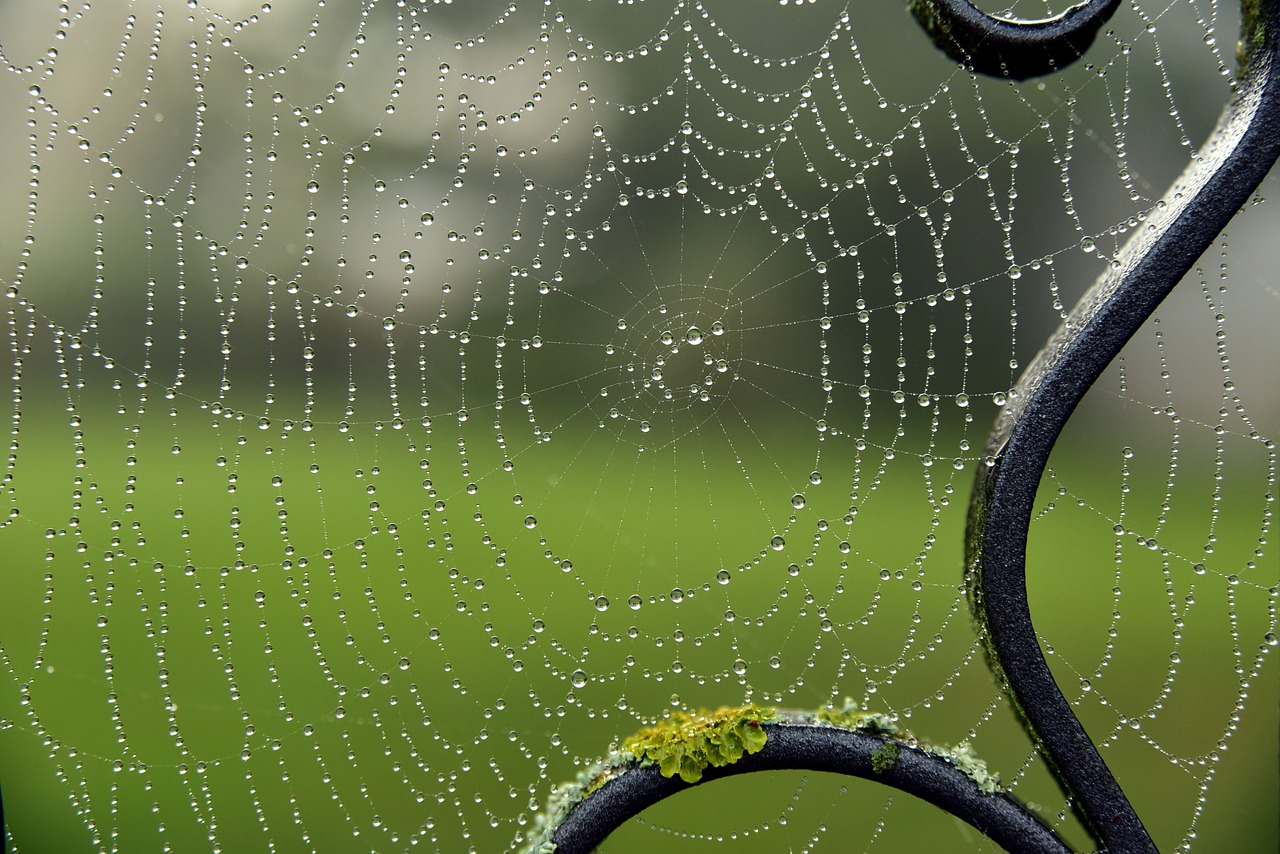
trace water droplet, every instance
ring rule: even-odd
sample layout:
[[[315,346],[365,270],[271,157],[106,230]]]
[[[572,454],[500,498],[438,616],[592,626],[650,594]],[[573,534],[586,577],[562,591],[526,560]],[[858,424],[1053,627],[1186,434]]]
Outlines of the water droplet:
[[[741,659],[736,659],[733,663],[732,667],[734,672],[739,675],[745,674],[748,668],[747,663]]]
[[[727,569],[720,569],[716,575],[716,580],[723,585],[727,585],[731,579],[731,575]]]
[[[306,188],[308,192],[313,193],[317,193],[319,190],[319,183],[313,180],[307,183]]]
[[[594,605],[597,611],[604,612],[608,610],[610,606],[610,602],[608,598],[604,596],[598,596],[594,601]]]
[[[809,478],[809,482],[813,485],[818,485],[822,483],[822,474],[818,471],[815,470],[810,473]]]
[[[793,495],[790,502],[792,507],[797,510],[803,509],[806,504],[805,496],[798,493]]]
[[[781,551],[786,545],[784,537],[780,535],[774,535],[770,541],[770,547],[776,551]]]
[[[637,594],[633,594],[628,599],[628,606],[633,610],[639,610],[642,605],[642,598]]]
[[[525,517],[524,522],[524,526],[528,529],[532,529],[537,526],[538,522],[535,516],[531,515]]]
[[[685,337],[687,342],[692,345],[697,345],[702,343],[703,339],[703,333],[698,327],[694,326],[689,328]]]
[[[585,686],[587,682],[587,674],[583,671],[579,669],[574,671],[570,676],[570,683],[576,688],[581,688]]]

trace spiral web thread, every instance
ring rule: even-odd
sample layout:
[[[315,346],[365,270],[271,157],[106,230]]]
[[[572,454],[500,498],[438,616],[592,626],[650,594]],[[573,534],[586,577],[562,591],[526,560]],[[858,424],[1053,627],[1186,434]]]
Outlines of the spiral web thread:
[[[0,7],[3,258],[11,423],[0,645],[1,777],[14,850],[496,850],[521,847],[552,787],[664,712],[744,703],[815,709],[852,699],[939,743],[966,742],[1067,838],[1085,846],[1083,831],[986,669],[961,585],[964,510],[985,433],[1025,364],[1193,155],[1232,92],[1239,10],[1225,2],[1134,3],[1120,11],[1082,63],[1037,83],[977,79],[933,49],[905,9],[892,4],[672,2],[114,3]],[[1062,439],[1031,535],[1032,606],[1052,667],[1163,851],[1274,846],[1277,572],[1273,527],[1280,400],[1274,392],[1274,210],[1258,196],[1097,387]],[[982,848],[949,820],[867,784],[775,775],[719,784],[650,811],[615,842],[762,850]],[[1058,10],[1025,1],[1010,11],[1032,19]]]

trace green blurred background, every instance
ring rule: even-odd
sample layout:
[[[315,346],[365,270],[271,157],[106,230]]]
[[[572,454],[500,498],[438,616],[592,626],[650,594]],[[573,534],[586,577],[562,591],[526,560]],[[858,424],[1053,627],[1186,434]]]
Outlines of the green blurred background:
[[[804,709],[853,698],[939,744],[965,741],[1079,848],[1086,837],[987,670],[960,586],[967,493],[1001,395],[1206,136],[1230,92],[1236,10],[1226,5],[1123,9],[1088,61],[1040,85],[971,79],[935,51],[898,4],[505,4],[256,5],[107,3],[72,12],[30,3],[0,7],[7,72],[0,77],[0,196],[13,412],[0,604],[0,780],[11,841],[19,851],[498,850],[517,845],[553,786],[668,709],[754,702]],[[1274,202],[1253,202],[1086,400],[1056,452],[1041,494],[1029,561],[1033,616],[1059,681],[1163,850],[1271,851],[1279,844],[1274,522],[1276,457]],[[617,833],[604,850],[706,850],[991,850],[958,820],[865,781],[779,773],[727,781],[672,798]]]

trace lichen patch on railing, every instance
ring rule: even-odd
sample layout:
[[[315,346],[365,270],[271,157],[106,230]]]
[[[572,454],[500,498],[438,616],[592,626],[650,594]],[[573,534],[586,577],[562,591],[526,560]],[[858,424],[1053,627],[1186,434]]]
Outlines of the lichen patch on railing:
[[[695,714],[679,711],[654,726],[645,728],[624,742],[623,748],[634,755],[643,763],[656,763],[664,777],[680,776],[687,783],[698,783],[707,766],[722,767],[736,762],[747,754],[759,752],[767,743],[767,736],[761,725],[777,717],[774,710],[750,704],[742,707],[722,707],[713,713],[702,711]]]

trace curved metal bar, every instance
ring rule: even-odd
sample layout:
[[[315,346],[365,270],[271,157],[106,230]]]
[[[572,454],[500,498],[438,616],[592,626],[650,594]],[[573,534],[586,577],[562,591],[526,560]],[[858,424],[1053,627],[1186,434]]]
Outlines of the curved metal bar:
[[[1079,59],[1120,4],[1120,0],[1087,0],[1052,18],[1033,21],[1022,21],[990,15],[977,8],[968,0],[908,0],[909,8],[937,46],[955,60],[983,74],[1020,80],[1059,71]]]
[[[1033,854],[1069,854],[1070,849],[1045,823],[1006,793],[984,793],[973,779],[941,756],[884,735],[828,726],[781,723],[764,724],[769,739],[763,749],[728,766],[705,769],[702,780],[693,784],[662,776],[656,766],[634,766],[611,780],[575,807],[551,836],[556,854],[586,854],[600,844],[612,831],[648,807],[689,787],[734,775],[764,770],[798,770],[831,772],[875,780],[921,798],[966,821],[1006,849]],[[896,745],[896,757],[890,767],[875,770],[875,753],[890,744]]]
[[[1024,373],[1010,402],[993,429],[972,496],[966,546],[967,577],[976,614],[985,629],[991,661],[1041,749],[1079,806],[1092,833],[1107,851],[1128,854],[1157,851],[1151,838],[1051,676],[1032,626],[1025,581],[1025,551],[1035,495],[1051,450],[1075,406],[1118,352],[1208,247],[1265,176],[1280,153],[1280,0],[1243,0],[1242,72],[1237,94],[1195,160],[1117,257],[1118,265],[1094,285]],[[940,756],[875,733],[792,722],[765,724],[770,737],[764,749],[729,766],[706,769],[702,782],[758,770],[795,769],[836,772],[876,780],[914,794],[960,817],[1011,851],[1069,851],[1058,837],[1012,797],[983,794],[977,783]],[[618,826],[651,805],[690,786],[677,778],[663,778],[655,767],[633,767],[607,782],[571,809],[550,835],[558,853],[591,851]],[[1066,14],[1092,15],[1089,40],[1117,4],[1109,1],[1082,5]],[[873,755],[892,741],[900,747],[894,766],[876,772]],[[959,8],[959,0],[913,0],[913,6]],[[1000,73],[1012,75],[1009,53],[998,53]]]
[[[1036,491],[1052,448],[1074,408],[1118,352],[1215,239],[1269,171],[1280,150],[1280,0],[1244,0],[1245,24],[1241,42],[1245,66],[1237,95],[1192,164],[1117,257],[1119,266],[1098,280],[1024,373],[1009,407],[1001,414],[989,438],[984,466],[980,468],[971,504],[966,558],[975,612],[985,625],[991,655],[1028,726],[1077,802],[1098,841],[1112,852],[1155,852],[1151,838],[1055,683],[1037,641],[1028,605],[1025,571],[1027,537]]]

